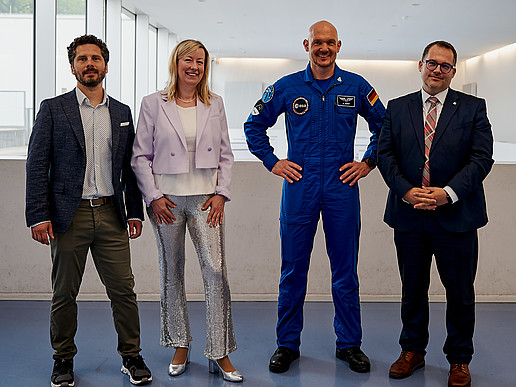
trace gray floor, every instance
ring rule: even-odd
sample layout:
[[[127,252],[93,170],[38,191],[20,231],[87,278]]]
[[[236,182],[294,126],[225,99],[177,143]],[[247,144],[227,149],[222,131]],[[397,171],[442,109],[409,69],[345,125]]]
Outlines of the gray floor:
[[[305,327],[302,338],[301,357],[286,374],[273,374],[268,371],[268,360],[275,347],[276,302],[233,302],[233,316],[239,349],[230,356],[234,364],[245,376],[244,386],[386,386],[423,387],[446,386],[448,366],[441,349],[444,338],[444,305],[439,303],[431,304],[430,342],[425,367],[404,381],[388,379],[388,368],[400,353],[397,338],[400,330],[399,303],[363,303],[362,308],[364,339],[362,348],[371,359],[372,367],[370,374],[357,374],[349,370],[348,366],[334,357],[334,337],[332,325],[333,308],[331,303],[307,303],[305,309]],[[0,386],[48,386],[52,363],[48,331],[49,302],[21,301],[0,301]],[[477,319],[475,342],[476,353],[470,367],[474,387],[516,387],[516,365],[512,351],[516,346],[516,304],[477,304]],[[79,327],[76,339],[79,351],[75,359],[76,387],[131,386],[126,376],[120,373],[120,359],[116,352],[116,340],[108,302],[80,302],[79,307]],[[236,386],[208,373],[207,362],[203,355],[205,331],[204,303],[189,302],[190,319],[194,339],[190,364],[185,374],[174,378],[168,376],[167,368],[173,351],[159,346],[159,304],[155,302],[140,302],[143,356],[153,372],[153,386]]]

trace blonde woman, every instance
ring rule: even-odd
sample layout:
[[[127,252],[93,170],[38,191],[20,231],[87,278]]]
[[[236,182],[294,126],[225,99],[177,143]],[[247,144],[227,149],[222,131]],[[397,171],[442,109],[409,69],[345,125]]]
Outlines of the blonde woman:
[[[165,89],[143,98],[136,133],[131,164],[136,176],[147,206],[147,211],[154,230],[158,247],[161,279],[161,345],[175,348],[175,354],[169,366],[169,374],[174,377],[184,372],[189,361],[191,336],[188,317],[184,280],[185,248],[185,232],[187,226],[198,256],[204,284],[206,304],[207,344],[204,353],[209,360],[209,370],[213,373],[221,371],[225,380],[236,382],[242,381],[243,377],[233,366],[227,355],[236,349],[231,313],[231,302],[225,262],[223,217],[225,202],[231,199],[229,190],[233,160],[223,102],[221,97],[210,92],[207,81],[209,69],[209,53],[200,41],[186,40],[179,43],[172,52],[169,64],[169,81]]]

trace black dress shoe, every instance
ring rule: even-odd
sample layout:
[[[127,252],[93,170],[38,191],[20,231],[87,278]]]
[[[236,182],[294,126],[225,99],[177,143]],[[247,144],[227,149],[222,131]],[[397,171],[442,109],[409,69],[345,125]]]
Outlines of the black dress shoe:
[[[270,359],[269,368],[270,371],[276,373],[282,373],[287,371],[293,361],[299,358],[300,354],[299,350],[296,351],[286,347],[279,346]]]
[[[368,358],[359,347],[349,347],[342,349],[336,349],[336,357],[341,360],[348,362],[351,370],[355,372],[361,373],[365,373],[370,371],[370,362]]]

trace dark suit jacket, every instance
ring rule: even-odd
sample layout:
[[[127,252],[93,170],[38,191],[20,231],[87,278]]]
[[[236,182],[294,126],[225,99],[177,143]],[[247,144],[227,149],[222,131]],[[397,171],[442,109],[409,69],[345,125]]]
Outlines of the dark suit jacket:
[[[51,220],[54,232],[62,233],[66,231],[77,211],[81,199],[86,165],[85,138],[75,89],[69,92],[42,102],[34,124],[29,143],[26,170],[26,221],[28,226],[41,222]],[[109,107],[112,129],[112,181],[114,189],[115,206],[119,214],[121,224],[125,229],[127,217],[143,219],[143,211],[142,200],[130,162],[134,137],[134,130],[130,108],[110,97]]]
[[[449,90],[438,121],[429,155],[430,171],[430,186],[441,187],[450,186],[455,192],[459,199],[456,203],[439,206],[435,211],[434,215],[443,228],[452,232],[461,232],[472,231],[487,224],[487,213],[484,192],[482,183],[492,167],[493,138],[490,124],[487,117],[485,100],[450,89]],[[401,201],[406,192],[413,187],[421,187],[424,162],[424,124],[421,92],[417,92],[389,101],[379,141],[378,154],[378,167],[386,183],[390,189],[385,210],[384,221],[390,226],[400,231],[405,232],[412,230],[425,210],[414,210],[413,206]]]

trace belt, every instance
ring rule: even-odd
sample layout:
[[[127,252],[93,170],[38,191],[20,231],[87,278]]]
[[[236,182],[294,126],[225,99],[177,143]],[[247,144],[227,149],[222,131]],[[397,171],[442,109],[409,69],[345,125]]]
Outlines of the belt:
[[[104,197],[89,199],[82,199],[81,201],[81,205],[90,207],[94,208],[95,207],[99,207],[106,204],[113,204],[114,201],[112,196],[109,197]]]

